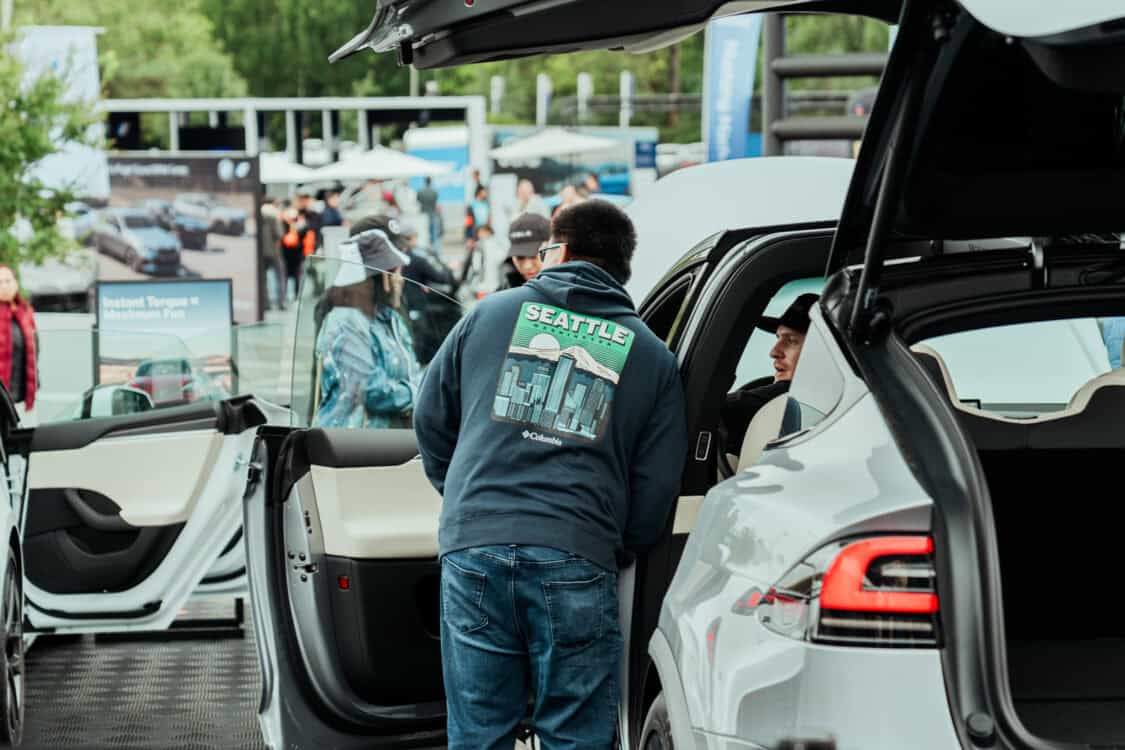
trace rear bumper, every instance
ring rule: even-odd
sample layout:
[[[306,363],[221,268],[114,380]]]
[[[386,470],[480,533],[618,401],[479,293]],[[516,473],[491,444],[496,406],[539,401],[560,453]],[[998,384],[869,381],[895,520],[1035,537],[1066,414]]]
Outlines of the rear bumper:
[[[707,660],[706,627],[698,633],[693,618],[683,618],[678,622],[684,645],[675,663],[690,715],[693,748],[775,748],[785,741],[833,740],[838,749],[859,748],[866,750],[953,750],[961,747],[953,722],[946,693],[940,650],[829,647],[791,639],[766,630],[754,616],[731,615],[723,619],[713,646],[713,664]],[[687,646],[689,638],[702,648]]]

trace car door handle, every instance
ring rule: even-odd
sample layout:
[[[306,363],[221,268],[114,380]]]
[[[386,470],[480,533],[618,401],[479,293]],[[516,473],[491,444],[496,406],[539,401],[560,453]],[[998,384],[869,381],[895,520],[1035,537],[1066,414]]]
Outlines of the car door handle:
[[[119,532],[136,530],[118,515],[109,515],[101,513],[93,508],[85,501],[81,497],[77,489],[67,488],[63,492],[69,506],[84,524],[96,530],[104,532]]]

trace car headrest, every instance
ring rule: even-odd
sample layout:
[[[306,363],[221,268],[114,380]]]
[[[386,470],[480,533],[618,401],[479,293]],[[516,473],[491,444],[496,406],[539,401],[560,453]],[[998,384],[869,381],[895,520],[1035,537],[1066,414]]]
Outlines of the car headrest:
[[[754,416],[751,421],[743,439],[742,448],[738,463],[737,470],[741,471],[755,464],[763,451],[767,443],[778,438],[780,434],[788,400],[786,393],[772,399],[762,406]]]
[[[1089,403],[1095,392],[1104,387],[1125,386],[1125,368],[1118,368],[1093,378],[1083,385],[1075,394],[1064,411],[1068,414],[1074,414],[1083,411]]]
[[[1094,394],[1103,387],[1125,386],[1125,368],[1116,369],[1093,378],[1083,385],[1073,396],[1065,409],[1040,415],[1029,419],[1014,419],[973,407],[960,401],[946,364],[938,352],[930,347],[922,344],[916,344],[911,347],[912,352],[934,382],[944,387],[954,407],[962,412],[973,416],[998,422],[1020,425],[1027,425],[1064,419],[1080,413],[1086,408]]]

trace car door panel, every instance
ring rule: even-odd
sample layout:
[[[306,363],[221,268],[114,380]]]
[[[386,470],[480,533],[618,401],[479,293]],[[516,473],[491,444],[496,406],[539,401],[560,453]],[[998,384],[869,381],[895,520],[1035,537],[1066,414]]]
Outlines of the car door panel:
[[[437,531],[442,499],[425,477],[419,458],[397,466],[376,466],[339,469],[313,465],[310,472],[311,483],[322,524],[325,554],[366,559],[383,559],[436,557],[438,552]],[[409,505],[404,505],[399,498],[411,498]]]
[[[36,453],[30,469],[29,488],[32,493],[57,488],[60,481],[66,482],[67,487],[92,492],[111,499],[117,508],[116,516],[131,527],[165,526],[187,521],[195,507],[205,486],[205,477],[200,476],[200,467],[218,464],[225,438],[214,430],[204,430],[104,438],[77,449],[48,451]],[[142,471],[105,471],[106,467],[123,459],[137,467],[144,467]]]
[[[250,455],[257,426],[266,418],[251,399],[245,398],[127,416],[45,425],[30,431],[29,494],[24,530],[29,621],[34,628],[71,632],[165,628],[232,539],[241,522],[240,501],[250,475]]]
[[[438,628],[440,566],[436,554],[437,517],[433,488],[425,481],[411,430],[291,430],[264,427],[262,444],[270,451],[267,487],[248,497],[244,522],[251,554],[249,569],[255,624],[263,650],[264,692],[260,717],[264,734],[283,747],[431,747],[443,742],[445,717]],[[417,545],[407,550],[377,526],[396,523],[401,516],[414,531]],[[360,544],[331,530],[342,525],[341,508],[349,523],[374,530]],[[395,491],[384,491],[383,483],[371,484],[371,471],[393,471],[403,480]]]

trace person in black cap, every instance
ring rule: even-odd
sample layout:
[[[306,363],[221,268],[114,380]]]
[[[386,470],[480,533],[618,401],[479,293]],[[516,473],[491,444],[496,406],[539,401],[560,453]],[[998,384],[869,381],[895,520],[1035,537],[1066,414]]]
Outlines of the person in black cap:
[[[775,398],[788,392],[790,384],[795,372],[810,323],[809,312],[819,299],[819,295],[809,293],[798,296],[780,317],[762,316],[756,328],[776,335],[776,341],[769,354],[772,360],[774,369],[774,379],[772,383],[755,387],[745,387],[728,395],[722,415],[724,428],[727,434],[727,451],[736,454],[741,451],[741,443],[755,414],[767,403]]]
[[[421,374],[411,331],[402,313],[403,267],[409,264],[409,257],[397,246],[401,239],[392,220],[368,217],[353,225],[351,238],[339,247],[341,261],[326,268],[331,286],[326,295],[325,313],[316,341],[318,372],[314,424],[323,427],[370,428],[409,427]]]
[[[542,262],[539,256],[539,248],[549,240],[551,228],[550,220],[538,214],[528,212],[520,215],[512,221],[508,235],[510,244],[509,257],[504,265],[504,276],[497,291],[520,287],[526,282],[536,277],[542,268]]]

